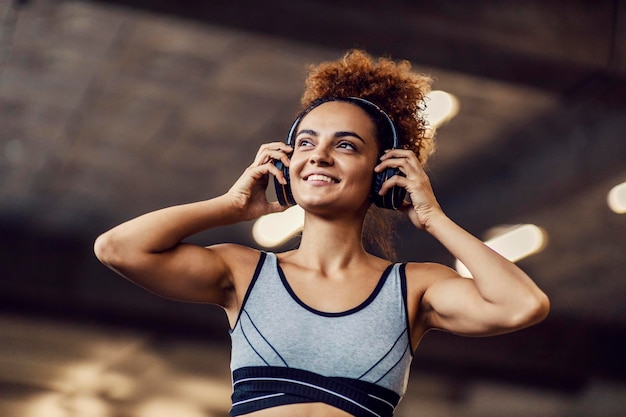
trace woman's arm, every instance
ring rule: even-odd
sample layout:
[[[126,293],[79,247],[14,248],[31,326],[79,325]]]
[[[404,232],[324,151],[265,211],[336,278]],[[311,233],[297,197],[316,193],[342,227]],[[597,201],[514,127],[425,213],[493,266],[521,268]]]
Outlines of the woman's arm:
[[[262,215],[284,210],[277,202],[268,202],[265,196],[269,173],[284,181],[282,174],[272,163],[273,158],[289,164],[287,154],[291,150],[285,144],[278,142],[261,146],[254,161],[225,195],[208,200],[166,208],[143,215],[117,226],[98,237],[94,245],[94,251],[100,261],[124,277],[153,292],[166,297],[189,301],[208,302],[223,305],[228,304],[233,282],[232,265],[236,263],[243,249],[233,245],[222,245],[206,248],[181,242],[188,237],[205,230],[256,218]]]
[[[381,194],[394,184],[405,187],[411,200],[403,209],[416,227],[426,230],[434,237],[454,256],[462,262],[472,274],[473,279],[463,278],[450,268],[434,265],[428,266],[429,280],[421,299],[419,320],[425,329],[437,328],[460,334],[480,336],[510,332],[534,324],[545,318],[549,310],[549,299],[522,270],[456,224],[444,214],[435,198],[429,179],[412,152],[401,150],[394,150],[383,155],[381,164],[375,169],[381,170],[391,166],[400,168],[407,177],[396,176],[386,182],[382,188]],[[411,275],[412,269],[408,267],[406,275]],[[424,268],[414,275],[423,275]]]
[[[448,249],[450,253],[462,262],[472,274],[473,279],[462,278],[453,270],[446,268],[433,269],[433,279],[424,294],[421,307],[427,326],[461,334],[478,336],[504,333],[530,326],[544,319],[549,312],[549,299],[522,270],[461,228],[441,212],[436,215],[432,215],[425,228]]]

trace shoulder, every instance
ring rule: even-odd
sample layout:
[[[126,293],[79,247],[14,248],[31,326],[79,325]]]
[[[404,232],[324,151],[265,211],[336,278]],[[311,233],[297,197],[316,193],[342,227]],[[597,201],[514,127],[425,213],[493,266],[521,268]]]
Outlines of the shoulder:
[[[456,275],[456,272],[452,268],[438,263],[428,262],[408,262],[405,267],[407,279],[417,280],[415,279],[431,281]]]
[[[247,246],[229,243],[221,243],[206,248],[212,251],[220,257],[228,269],[232,279],[236,279],[242,275],[246,276],[248,272],[253,272],[257,265],[261,256],[262,251]]]
[[[424,295],[434,284],[450,278],[458,277],[457,273],[451,268],[442,264],[426,262],[424,263],[410,262],[405,265],[405,272],[407,284],[407,290],[409,299],[417,300],[421,301]]]
[[[422,263],[418,262],[407,262],[405,268],[407,281],[415,282],[419,282],[425,285],[429,285],[438,280],[456,275],[456,272],[451,268],[442,264],[427,262]]]
[[[252,280],[258,265],[264,252],[250,247],[237,244],[227,243],[223,243],[207,247],[219,255],[228,270],[229,279],[235,290],[237,298],[242,299],[244,296]]]
[[[234,260],[245,260],[254,258],[260,256],[261,251],[257,249],[252,248],[248,246],[238,244],[230,243],[221,243],[206,247],[215,252],[221,256],[225,261],[230,262]]]
[[[407,307],[412,334],[412,340],[419,341],[429,328],[428,318],[432,311],[432,307],[428,299],[429,290],[436,287],[436,284],[457,276],[454,270],[444,265],[435,263],[419,263],[411,262],[406,264],[405,268],[406,284],[407,292],[406,297]]]

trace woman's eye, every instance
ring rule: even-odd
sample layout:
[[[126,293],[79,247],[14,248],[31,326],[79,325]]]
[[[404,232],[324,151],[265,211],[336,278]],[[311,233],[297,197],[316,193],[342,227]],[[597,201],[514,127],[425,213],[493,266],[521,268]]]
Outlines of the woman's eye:
[[[296,142],[297,147],[302,147],[311,146],[312,144],[312,143],[309,139],[305,138],[300,138],[299,140],[298,138],[297,144]]]
[[[356,150],[356,146],[350,142],[342,142],[337,145],[341,148],[347,149],[350,150]]]

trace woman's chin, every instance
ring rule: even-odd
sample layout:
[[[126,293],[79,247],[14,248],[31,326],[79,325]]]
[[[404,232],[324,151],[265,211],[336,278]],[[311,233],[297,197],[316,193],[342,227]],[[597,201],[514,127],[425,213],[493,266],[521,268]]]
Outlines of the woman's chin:
[[[339,201],[326,198],[306,198],[304,199],[297,199],[297,201],[300,206],[305,212],[317,215],[322,215],[326,217],[343,217],[348,213],[352,213],[351,216],[359,217],[358,214],[366,212],[369,206],[369,201],[365,202],[358,207],[353,201]]]

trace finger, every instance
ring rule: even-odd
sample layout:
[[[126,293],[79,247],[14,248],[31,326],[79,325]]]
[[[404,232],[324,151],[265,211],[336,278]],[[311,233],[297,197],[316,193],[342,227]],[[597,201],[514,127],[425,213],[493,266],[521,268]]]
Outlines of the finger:
[[[292,152],[293,148],[285,143],[283,142],[273,142],[267,143],[262,145],[259,149],[258,154],[272,152],[282,152],[288,154]]]
[[[380,195],[385,195],[387,191],[391,189],[392,187],[397,186],[401,188],[406,188],[408,184],[406,177],[398,175],[394,175],[385,181],[382,184],[378,193]]]
[[[262,165],[272,160],[279,160],[288,166],[289,162],[288,154],[292,153],[292,148],[285,144],[278,142],[273,143],[262,145],[257,154],[255,158],[254,164],[258,165]]]
[[[260,154],[255,160],[252,165],[260,166],[268,163],[274,161],[278,161],[282,162],[285,166],[289,166],[290,160],[287,154],[283,152],[279,151],[267,151],[267,152]]]
[[[404,165],[404,160],[399,158],[395,158],[393,159],[388,159],[380,162],[374,169],[375,172],[382,172],[387,169],[392,168],[402,168],[402,165]]]
[[[381,157],[381,162],[373,169],[377,172],[381,172],[389,168],[397,168],[401,170],[405,175],[409,175],[412,169],[414,173],[415,172],[422,172],[423,168],[413,153],[409,150],[409,154],[401,153],[403,154],[398,154],[394,157],[386,156]]]
[[[282,184],[286,184],[285,178],[281,169],[278,168],[270,161],[266,163],[259,165],[253,164],[247,168],[247,173],[254,181],[258,181],[270,174],[276,177]]]
[[[290,151],[292,147],[284,142],[271,142],[269,143],[265,143],[260,146],[260,150],[277,150]]]
[[[380,158],[381,162],[398,160],[399,161],[406,161],[412,166],[417,168],[421,168],[421,164],[413,151],[402,149],[392,149],[385,152]]]
[[[269,173],[275,177],[281,184],[286,185],[287,183],[283,170],[275,166],[273,162],[269,162],[265,164],[264,163],[263,167],[266,167],[268,173]]]
[[[374,171],[379,173],[383,172],[388,169],[399,169],[404,175],[408,175],[412,172],[416,172],[420,169],[405,158],[392,158],[380,162],[374,169]]]
[[[417,159],[417,158],[414,152],[410,150],[404,149],[388,149],[390,150],[385,150],[383,154],[380,159],[384,160],[392,158],[413,158]]]

